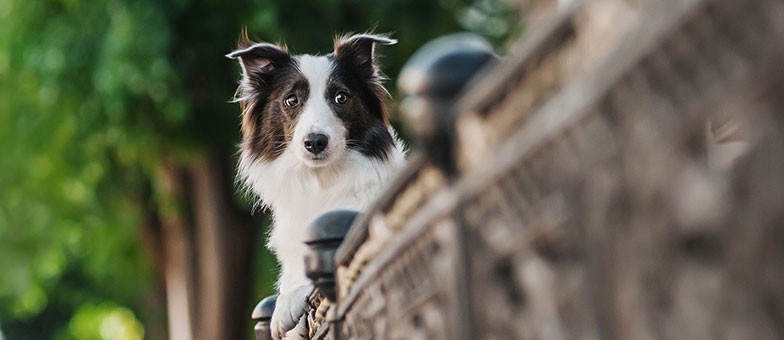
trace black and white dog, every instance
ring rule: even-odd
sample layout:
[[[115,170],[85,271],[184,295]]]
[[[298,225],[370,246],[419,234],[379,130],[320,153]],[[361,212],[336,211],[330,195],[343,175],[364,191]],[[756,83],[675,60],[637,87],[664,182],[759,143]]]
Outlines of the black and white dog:
[[[321,213],[340,208],[359,210],[367,208],[382,187],[404,165],[404,148],[388,123],[383,98],[389,95],[382,84],[384,77],[377,65],[374,54],[375,44],[393,45],[397,42],[384,35],[360,34],[336,38],[333,52],[327,55],[291,55],[285,46],[249,40],[246,35],[241,38],[238,49],[226,56],[238,60],[242,69],[242,79],[235,98],[242,108],[242,139],[239,175],[245,186],[258,196],[261,206],[271,209],[274,221],[268,244],[282,265],[278,283],[279,295],[271,323],[273,338],[305,338],[303,316],[307,296],[313,288],[304,273],[304,258],[306,247],[303,242],[307,225]]]

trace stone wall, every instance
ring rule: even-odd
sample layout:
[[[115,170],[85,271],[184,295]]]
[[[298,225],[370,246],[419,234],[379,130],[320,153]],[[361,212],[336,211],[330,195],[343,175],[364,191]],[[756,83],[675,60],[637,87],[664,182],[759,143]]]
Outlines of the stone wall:
[[[784,331],[784,62],[784,2],[770,0],[603,1],[578,3],[537,22],[498,64],[484,68],[453,98],[437,98],[424,91],[410,96],[433,110],[412,115],[435,122],[421,152],[373,208],[359,215],[335,256],[336,295],[333,302],[314,292],[310,321],[313,339],[783,339]],[[446,144],[452,152],[445,158],[436,146]]]

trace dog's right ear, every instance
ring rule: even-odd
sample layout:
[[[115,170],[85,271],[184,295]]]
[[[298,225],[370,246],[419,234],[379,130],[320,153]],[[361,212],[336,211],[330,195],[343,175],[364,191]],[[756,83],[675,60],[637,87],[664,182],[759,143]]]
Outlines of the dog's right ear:
[[[254,75],[263,75],[271,73],[277,67],[290,59],[290,55],[286,47],[279,45],[263,42],[256,43],[249,39],[244,29],[238,42],[238,49],[225,56],[232,59],[239,59],[240,66],[242,67],[243,76],[248,77]]]

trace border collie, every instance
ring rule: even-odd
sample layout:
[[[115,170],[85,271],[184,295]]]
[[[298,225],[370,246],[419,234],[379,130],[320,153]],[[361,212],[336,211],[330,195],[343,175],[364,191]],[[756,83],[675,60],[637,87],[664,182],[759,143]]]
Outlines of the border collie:
[[[377,65],[374,50],[375,44],[391,45],[397,42],[384,35],[362,34],[339,37],[335,39],[333,52],[327,55],[293,55],[282,45],[251,41],[243,33],[238,49],[226,56],[238,60],[242,70],[241,81],[235,97],[242,110],[242,142],[240,147],[239,180],[258,197],[261,207],[271,209],[273,220],[268,246],[276,255],[282,267],[278,283],[279,295],[271,323],[273,338],[307,338],[303,315],[307,297],[313,288],[304,271],[304,256],[307,249],[303,242],[307,225],[322,213],[336,209],[366,209],[380,190],[404,164],[404,148],[388,122],[383,100],[388,94],[382,84],[385,79]]]

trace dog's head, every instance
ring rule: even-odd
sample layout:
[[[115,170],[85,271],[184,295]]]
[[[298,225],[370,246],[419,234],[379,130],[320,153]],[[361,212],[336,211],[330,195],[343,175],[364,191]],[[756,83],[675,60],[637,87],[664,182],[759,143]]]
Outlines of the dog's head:
[[[395,143],[388,129],[383,100],[387,93],[382,84],[384,77],[377,66],[374,51],[374,44],[390,45],[397,42],[383,35],[363,34],[335,38],[334,51],[326,56],[293,55],[282,45],[251,41],[243,34],[238,49],[226,56],[238,60],[242,70],[242,79],[235,98],[242,107],[242,127],[243,141],[241,147],[244,157],[259,161],[273,161],[283,154],[289,152],[305,165],[312,168],[323,167],[345,156],[347,152],[354,150],[368,157],[384,159]]]

